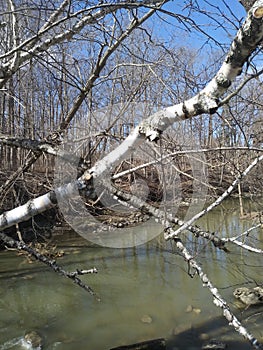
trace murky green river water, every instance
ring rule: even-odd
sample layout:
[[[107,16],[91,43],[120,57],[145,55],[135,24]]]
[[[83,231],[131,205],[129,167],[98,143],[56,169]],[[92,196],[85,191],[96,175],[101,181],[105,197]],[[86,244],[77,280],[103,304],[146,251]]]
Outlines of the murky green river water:
[[[70,281],[59,276],[38,262],[28,264],[24,258],[11,251],[0,252],[0,349],[23,349],[20,340],[27,331],[34,330],[40,333],[44,341],[43,349],[84,350],[108,350],[113,347],[159,337],[167,338],[167,349],[193,350],[201,348],[206,339],[217,339],[227,343],[229,349],[251,349],[250,345],[228,326],[219,309],[213,303],[209,291],[203,288],[197,276],[191,279],[187,273],[187,266],[183,259],[178,255],[169,242],[165,244],[159,237],[151,242],[135,248],[123,249],[112,249],[92,246],[81,237],[77,238],[71,234],[57,236],[59,246],[65,250],[65,256],[57,260],[67,270],[85,269],[95,266],[100,272],[95,275],[86,275],[82,279],[93,288],[101,298],[100,302]],[[248,253],[237,247],[229,246],[231,252],[227,254],[214,248],[202,240],[197,243],[187,235],[187,244],[197,256],[203,267],[222,294],[229,302],[231,308],[253,334],[263,341],[263,306],[252,307],[244,311],[237,307],[232,292],[236,287],[247,283],[251,287],[263,282],[263,257],[253,253]],[[249,227],[249,220],[239,220],[239,213],[237,209],[237,201],[232,200],[216,210],[199,223],[204,227],[226,236],[239,233]],[[255,238],[249,242],[263,248],[263,231],[259,229],[252,233]]]

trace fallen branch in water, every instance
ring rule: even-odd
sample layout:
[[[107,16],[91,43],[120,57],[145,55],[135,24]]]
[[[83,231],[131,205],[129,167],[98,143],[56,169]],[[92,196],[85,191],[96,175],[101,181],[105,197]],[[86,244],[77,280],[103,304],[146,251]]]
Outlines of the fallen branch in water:
[[[227,242],[225,243],[229,242],[233,243],[249,251],[260,254],[263,254],[263,250],[259,248],[252,247],[238,240],[239,239],[243,237],[248,237],[251,231],[252,231],[261,227],[262,227],[262,223],[260,223],[256,225],[251,227],[244,232],[237,236],[236,237],[222,238],[222,241]]]
[[[166,233],[167,237],[171,237],[176,246],[188,264],[189,268],[194,270],[194,273],[188,274],[192,277],[197,274],[202,282],[203,286],[209,289],[213,297],[214,304],[223,310],[223,314],[231,326],[233,326],[237,332],[250,342],[255,349],[263,349],[263,345],[251,334],[248,331],[231,311],[229,306],[223,298],[216,287],[212,283],[208,277],[194,258],[184,245],[182,241],[178,236],[171,226],[171,224],[183,225],[183,221],[173,217],[169,214],[165,213],[161,210],[153,207],[147,203],[136,197],[113,187],[113,186],[106,181],[104,181],[104,186],[119,199],[121,200],[123,205],[127,200],[127,205],[132,205],[147,212],[153,216],[166,227]],[[214,236],[211,233],[202,231],[197,227],[191,226],[186,229],[194,228],[194,232],[206,238]],[[216,241],[212,243],[218,242],[218,248],[224,249],[225,241],[215,236]],[[201,234],[205,233],[205,235]]]
[[[145,210],[156,218],[156,220],[162,223],[166,227],[165,232],[167,236],[165,237],[172,237],[172,240],[188,264],[189,274],[192,277],[198,275],[204,287],[208,288],[212,295],[214,304],[223,310],[223,315],[227,320],[230,326],[233,326],[236,331],[252,344],[255,349],[263,349],[263,345],[246,329],[232,312],[227,302],[223,298],[216,287],[212,283],[208,277],[194,258],[184,245],[182,241],[178,236],[171,226],[172,223],[183,224],[181,220],[174,218],[169,214],[165,213],[161,210],[153,207],[147,203],[136,197],[113,187],[106,181],[104,181],[104,185],[119,199],[123,201],[127,201],[129,204],[139,208]],[[218,248],[225,250],[224,244],[227,242],[222,239],[214,237],[218,240],[212,243],[218,242]],[[191,226],[189,228],[194,228],[199,235],[203,233],[199,228]],[[214,236],[210,233],[204,233],[207,235],[202,237],[208,238],[210,236]],[[190,273],[190,269],[194,269],[194,273]],[[229,242],[236,243],[235,241],[229,240]],[[187,227],[188,231],[189,227]]]
[[[220,196],[211,204],[206,208],[197,214],[192,217],[191,219],[186,222],[178,229],[165,237],[167,239],[171,239],[178,236],[183,230],[187,229],[197,220],[203,216],[223,202],[227,197],[229,197],[235,188],[248,173],[257,165],[262,161],[263,161],[263,155],[261,155],[254,159],[254,161],[241,173],[236,178],[223,194]],[[232,243],[236,243],[233,239]]]
[[[196,272],[190,275],[192,278],[194,275],[198,275],[204,287],[208,288],[211,293],[213,297],[213,301],[215,305],[223,310],[223,315],[228,322],[230,326],[233,326],[235,330],[247,340],[248,340],[255,349],[263,349],[263,345],[259,343],[259,341],[250,333],[248,331],[231,311],[229,306],[223,298],[216,287],[212,283],[206,274],[205,274],[200,266],[191,254],[184,245],[182,241],[178,236],[177,239],[171,229],[170,234],[174,237],[173,240],[175,243],[177,248],[181,253],[183,255],[189,266],[191,268]]]
[[[164,226],[165,230],[165,239],[168,240],[179,235],[175,233],[179,231],[181,227],[187,227],[184,229],[192,233],[197,238],[201,237],[211,242],[215,247],[224,251],[227,253],[230,252],[226,246],[227,243],[231,243],[243,248],[247,250],[255,253],[262,254],[263,250],[258,248],[253,247],[238,241],[238,238],[248,236],[251,231],[258,228],[262,227],[262,223],[255,225],[236,237],[224,238],[219,237],[215,232],[211,232],[204,230],[199,227],[195,225],[189,225],[188,227],[184,221],[158,208],[154,207],[148,203],[135,196],[116,188],[107,181],[104,181],[103,184],[110,194],[114,196],[119,200],[122,205],[131,206],[131,205],[144,212],[154,217],[156,221]],[[174,225],[180,226],[178,230],[173,230]],[[217,199],[210,207],[213,207],[214,203],[222,202]],[[253,167],[258,163],[253,162]],[[247,169],[252,169],[251,164]],[[172,232],[168,233],[171,228]],[[174,235],[171,238],[170,234]],[[230,187],[232,188],[233,184]]]
[[[87,270],[77,270],[73,272],[69,272],[65,270],[57,264],[56,260],[50,259],[46,256],[38,252],[34,249],[22,241],[18,241],[13,239],[2,232],[0,232],[0,238],[4,243],[4,244],[13,249],[17,249],[19,251],[24,251],[33,256],[37,260],[45,264],[53,270],[63,276],[70,279],[79,286],[90,293],[93,297],[94,295],[98,301],[100,300],[92,288],[82,282],[82,280],[76,276],[86,274],[97,273],[97,269],[95,267],[91,269]]]
[[[68,273],[70,277],[74,277],[78,275],[82,275],[89,274],[97,273],[98,272],[96,268],[94,266],[93,268],[86,270],[82,270],[76,269],[76,271]]]
[[[125,140],[117,147],[100,160],[90,169],[85,171],[83,175],[74,182],[68,185],[66,185],[28,202],[24,205],[9,211],[0,215],[0,228],[3,229],[10,227],[50,208],[57,204],[57,197],[63,199],[66,195],[70,195],[72,188],[85,189],[91,185],[93,180],[105,175],[106,170],[112,168],[124,159],[146,139],[150,141],[156,141],[160,138],[163,131],[176,122],[181,120],[185,120],[205,113],[212,114],[216,112],[220,106],[220,99],[225,93],[233,82],[242,71],[242,67],[262,41],[263,37],[263,25],[262,14],[263,0],[257,0],[248,14],[244,22],[233,41],[226,56],[224,61],[216,74],[204,88],[191,98],[157,112],[145,119],[137,126],[133,130]],[[64,130],[71,120],[74,113],[86,97],[86,95],[90,88],[94,84],[95,78],[104,66],[107,59],[134,28],[136,28],[154,13],[154,9],[142,17],[131,22],[130,26],[119,38],[115,45],[111,46],[97,64],[97,70],[88,81],[84,89],[67,117],[60,128]]]

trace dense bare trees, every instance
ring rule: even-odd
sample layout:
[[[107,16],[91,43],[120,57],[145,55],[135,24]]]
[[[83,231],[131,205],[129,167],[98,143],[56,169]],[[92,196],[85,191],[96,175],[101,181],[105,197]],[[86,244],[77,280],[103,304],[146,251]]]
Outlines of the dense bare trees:
[[[0,229],[6,229],[58,205],[74,229],[98,231],[103,230],[104,221],[98,221],[97,217],[107,206],[113,219],[107,221],[107,228],[115,226],[117,218],[113,209],[119,205],[126,206],[142,220],[154,217],[162,226],[165,239],[172,241],[213,296],[214,303],[221,308],[228,322],[256,348],[260,348],[260,344],[241,324],[198,263],[184,245],[181,235],[183,230],[189,230],[195,238],[202,237],[213,243],[216,249],[227,250],[226,244],[242,244],[236,237],[228,240],[195,226],[195,221],[219,204],[237,188],[241,198],[243,188],[251,195],[261,191],[261,180],[254,175],[253,180],[247,176],[255,169],[260,169],[262,158],[261,78],[259,49],[263,38],[263,1],[257,0],[251,9],[252,2],[240,1],[249,11],[242,25],[232,9],[223,2],[220,7],[200,1],[190,2],[174,11],[168,1],[124,2],[49,1],[43,4],[39,1],[21,1],[10,0],[1,5],[0,88],[1,131],[0,144],[2,180],[0,197],[2,210],[11,209],[0,216]],[[204,42],[214,46],[207,59],[201,56],[197,49],[177,45],[164,34],[156,31],[156,22],[165,25],[168,17],[176,27],[179,23],[189,35],[195,30],[205,36]],[[196,192],[205,198],[205,193],[220,195],[209,207],[196,213],[185,221],[175,216],[171,208],[179,201]],[[231,36],[235,27],[240,27],[228,48],[197,24],[196,13],[207,18]],[[6,244],[36,255],[23,241],[17,242],[1,232],[1,238]],[[26,200],[20,197],[15,189],[21,182],[27,190]],[[175,191],[177,175],[183,179],[183,195]],[[54,187],[51,180],[54,167],[58,176]],[[35,191],[32,195],[32,181],[38,174]],[[83,209],[88,211],[88,220],[83,220]],[[214,12],[212,17],[205,6],[211,7]],[[158,193],[154,202],[150,194]],[[208,182],[206,169],[211,170]],[[70,213],[63,211],[65,203]],[[257,248],[242,245],[248,250]],[[42,256],[38,255],[39,260],[47,262]],[[216,59],[223,56],[219,65]],[[232,29],[224,28],[226,22]],[[160,167],[153,171],[155,163]],[[263,254],[259,247],[256,253]],[[96,217],[93,223],[90,216]],[[200,65],[200,56],[204,63]],[[219,22],[220,15],[224,22]]]

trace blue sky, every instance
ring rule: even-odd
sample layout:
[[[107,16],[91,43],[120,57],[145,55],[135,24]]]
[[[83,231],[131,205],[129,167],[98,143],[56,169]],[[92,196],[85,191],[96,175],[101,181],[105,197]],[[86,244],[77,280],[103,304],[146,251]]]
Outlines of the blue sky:
[[[192,1],[192,3],[196,4],[196,9],[192,9],[186,5],[190,1],[174,0],[165,5],[164,9],[165,9],[173,13],[185,16],[185,20],[180,23],[173,17],[167,15],[161,14],[161,16],[164,20],[161,25],[156,28],[159,35],[162,34],[163,38],[168,40],[175,32],[180,34],[177,35],[178,44],[187,44],[196,48],[202,47],[207,40],[206,36],[196,30],[191,30],[191,33],[184,29],[184,22],[186,25],[188,17],[189,18],[194,21],[201,29],[223,45],[223,46],[228,47],[239,27],[246,15],[246,11],[245,10],[238,0],[202,0]],[[209,40],[209,45],[215,45],[212,40]],[[181,27],[181,33],[177,29]]]

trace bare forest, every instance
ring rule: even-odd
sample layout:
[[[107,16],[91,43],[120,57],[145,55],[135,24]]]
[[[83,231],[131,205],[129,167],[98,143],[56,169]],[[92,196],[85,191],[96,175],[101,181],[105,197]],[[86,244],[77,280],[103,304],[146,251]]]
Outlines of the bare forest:
[[[262,79],[263,1],[230,0],[208,1],[175,1],[137,0],[133,1],[41,0],[0,0],[0,250],[13,249],[33,257],[68,278],[97,298],[97,293],[92,287],[92,275],[87,285],[79,276],[97,272],[95,268],[67,272],[45,248],[48,241],[61,229],[72,230],[97,245],[118,248],[140,245],[155,237],[131,236],[129,229],[154,220],[161,228],[161,239],[169,241],[185,261],[190,277],[199,278],[201,284],[211,292],[213,305],[219,307],[228,323],[255,349],[261,349],[263,336],[258,340],[241,322],[202,267],[202,262],[186,245],[187,240],[200,241],[227,255],[231,246],[257,254],[262,261],[262,233],[253,235],[254,230],[262,229],[262,198],[263,90]],[[233,233],[232,237],[223,237],[220,232],[210,232],[197,225],[196,221],[205,216],[229,197],[237,198],[240,219],[251,217],[251,227],[245,232]],[[262,276],[250,292],[257,302],[242,302],[247,306],[263,302]],[[246,199],[254,203],[253,211],[248,212],[244,206]],[[242,301],[243,293],[238,290],[234,296]],[[186,216],[184,208],[190,208]]]

